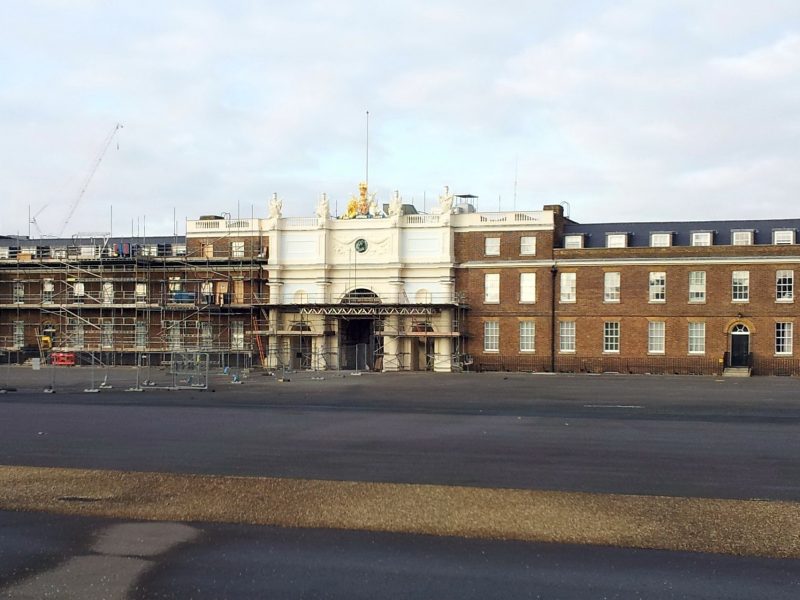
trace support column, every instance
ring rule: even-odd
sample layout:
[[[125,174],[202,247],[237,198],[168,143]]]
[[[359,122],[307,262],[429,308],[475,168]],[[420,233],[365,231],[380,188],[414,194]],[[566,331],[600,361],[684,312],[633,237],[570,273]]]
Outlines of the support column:
[[[280,350],[279,344],[280,340],[277,334],[280,321],[280,312],[278,308],[270,308],[268,312],[268,329],[269,333],[268,340],[268,348],[266,360],[267,364],[267,368],[275,369],[279,367],[279,363],[278,358]]]
[[[398,355],[399,349],[399,341],[398,336],[400,319],[399,315],[388,315],[384,325],[384,351],[383,372],[392,372],[400,370],[400,360]]]
[[[452,372],[453,368],[452,351],[452,337],[443,337],[441,338],[436,338],[434,345],[434,372]],[[443,333],[452,333],[453,309],[444,309],[440,315],[439,324],[439,331]]]

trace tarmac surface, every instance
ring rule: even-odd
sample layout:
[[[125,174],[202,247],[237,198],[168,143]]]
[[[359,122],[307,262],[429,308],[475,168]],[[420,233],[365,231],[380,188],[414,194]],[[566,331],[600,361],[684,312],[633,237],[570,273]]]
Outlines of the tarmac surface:
[[[124,392],[137,380],[133,369],[38,371],[0,367],[0,384],[18,391],[0,395],[0,466],[1,483],[0,512],[0,534],[0,597],[41,597],[42,586],[64,585],[64,572],[88,576],[115,566],[122,579],[100,597],[253,597],[344,598],[371,597],[714,598],[800,598],[800,560],[797,551],[800,542],[800,381],[787,378],[722,379],[689,377],[492,374],[284,374],[287,380],[243,372],[241,386],[217,373],[207,390]],[[113,529],[114,525],[152,525],[170,544],[147,556],[93,546],[100,537],[148,538],[137,529]],[[85,394],[90,375],[114,388]],[[243,502],[224,501],[224,494],[239,487]],[[43,394],[40,387],[55,379],[56,394]],[[382,528],[369,525],[375,511],[382,512]],[[396,524],[415,522],[427,524],[419,529]],[[543,526],[561,534],[542,537]],[[224,516],[235,510],[251,518]]]

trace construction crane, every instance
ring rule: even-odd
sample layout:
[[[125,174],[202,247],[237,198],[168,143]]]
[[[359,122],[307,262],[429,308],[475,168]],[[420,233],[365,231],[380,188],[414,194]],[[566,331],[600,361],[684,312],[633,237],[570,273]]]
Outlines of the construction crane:
[[[72,202],[70,206],[66,217],[56,237],[62,236],[76,209],[86,192],[107,151],[118,132],[123,128],[123,124],[117,123],[113,129],[107,136],[103,142],[102,148],[92,164],[91,170],[83,181],[77,196]]]

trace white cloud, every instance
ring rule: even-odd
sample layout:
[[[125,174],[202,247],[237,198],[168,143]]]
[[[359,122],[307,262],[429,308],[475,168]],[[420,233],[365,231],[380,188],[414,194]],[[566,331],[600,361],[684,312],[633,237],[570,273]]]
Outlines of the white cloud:
[[[27,204],[35,210],[50,202],[38,221],[56,230],[107,132],[119,120],[127,126],[99,169],[75,217],[77,230],[104,228],[111,203],[120,230],[146,213],[149,223],[171,223],[172,206],[181,217],[255,207],[260,215],[271,192],[282,193],[288,214],[308,214],[321,190],[344,202],[364,173],[364,110],[371,112],[371,183],[384,194],[398,187],[407,198],[431,197],[445,184],[480,195],[487,206],[513,198],[514,162],[519,161],[518,206],[536,209],[544,203],[568,201],[577,220],[655,219],[765,216],[752,197],[767,198],[775,217],[791,213],[795,204],[797,135],[800,131],[800,10],[796,2],[772,0],[757,6],[746,2],[600,2],[510,1],[489,7],[474,1],[413,2],[385,7],[363,2],[307,2],[278,4],[195,2],[112,4],[100,2],[12,2],[15,21],[0,43],[0,160],[0,233],[27,230]]]

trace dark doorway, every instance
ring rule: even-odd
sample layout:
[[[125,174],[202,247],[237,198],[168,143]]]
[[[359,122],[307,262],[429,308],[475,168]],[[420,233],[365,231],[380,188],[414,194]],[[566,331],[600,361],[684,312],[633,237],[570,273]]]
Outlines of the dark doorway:
[[[731,367],[741,367],[748,366],[749,348],[749,331],[746,326],[740,324],[733,328],[731,332]]]
[[[365,369],[372,370],[374,366],[374,354],[376,346],[376,341],[374,329],[374,321],[370,319],[342,319],[341,326],[340,349],[340,369]]]

